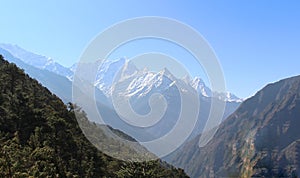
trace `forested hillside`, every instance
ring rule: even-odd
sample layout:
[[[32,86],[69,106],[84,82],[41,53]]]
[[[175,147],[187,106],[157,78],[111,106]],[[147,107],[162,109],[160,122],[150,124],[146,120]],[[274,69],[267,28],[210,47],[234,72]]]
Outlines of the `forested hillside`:
[[[41,86],[37,81],[32,79],[13,64],[7,63],[0,54],[0,156],[0,177],[101,177],[186,177],[184,171],[163,163],[159,160],[155,161],[140,163],[119,161],[100,152],[85,138],[77,123],[74,113],[75,109],[80,109],[72,104],[66,105],[46,88]],[[97,125],[89,122],[82,111],[82,119],[91,127],[96,127]],[[120,152],[124,150],[124,154],[128,154],[125,148],[120,148]],[[109,137],[105,141],[110,142]]]

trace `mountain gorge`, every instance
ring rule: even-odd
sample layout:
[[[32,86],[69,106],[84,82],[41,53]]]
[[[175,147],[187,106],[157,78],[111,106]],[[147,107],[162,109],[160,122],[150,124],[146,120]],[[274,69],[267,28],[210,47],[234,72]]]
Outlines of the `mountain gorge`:
[[[300,115],[300,76],[280,81],[276,83],[268,85],[254,96],[246,101],[228,118],[222,123],[214,137],[205,147],[199,148],[199,136],[184,145],[180,152],[171,162],[175,165],[184,168],[191,177],[296,177],[300,175],[299,152],[299,145],[300,133],[298,127],[300,123],[299,117]]]

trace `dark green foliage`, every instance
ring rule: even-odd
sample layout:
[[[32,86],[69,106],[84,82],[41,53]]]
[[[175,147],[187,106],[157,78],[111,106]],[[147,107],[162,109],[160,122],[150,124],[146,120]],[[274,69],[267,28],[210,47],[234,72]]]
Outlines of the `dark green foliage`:
[[[32,79],[16,66],[5,61],[0,54],[0,156],[0,177],[104,177],[186,177],[184,171],[162,163],[158,161],[154,161],[146,163],[128,163],[114,159],[98,151],[84,136],[77,123],[74,113],[75,106],[71,104],[67,106],[46,88],[41,86],[37,81]],[[85,121],[86,126],[95,127],[96,125],[88,121],[85,117],[84,111],[82,116]]]
[[[132,162],[126,163],[122,166],[120,170],[116,172],[116,176],[124,178],[131,177],[162,177],[160,178],[169,177],[185,177],[184,174],[185,174],[183,170],[181,169],[176,170],[176,169],[167,165],[162,165],[166,163],[163,163],[156,161],[149,161],[151,162],[146,162],[140,163]]]

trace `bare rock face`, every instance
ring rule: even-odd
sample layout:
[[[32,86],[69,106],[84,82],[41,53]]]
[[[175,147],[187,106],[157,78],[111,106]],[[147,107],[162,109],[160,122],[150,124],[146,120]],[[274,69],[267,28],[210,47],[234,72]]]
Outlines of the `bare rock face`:
[[[222,124],[212,140],[203,148],[198,148],[199,137],[186,144],[179,152],[172,162],[177,166],[184,168],[191,177],[291,177],[300,175],[300,164],[299,160],[300,142],[300,132],[299,128],[300,122],[300,76],[287,79],[268,85],[253,97],[243,102],[239,108]]]

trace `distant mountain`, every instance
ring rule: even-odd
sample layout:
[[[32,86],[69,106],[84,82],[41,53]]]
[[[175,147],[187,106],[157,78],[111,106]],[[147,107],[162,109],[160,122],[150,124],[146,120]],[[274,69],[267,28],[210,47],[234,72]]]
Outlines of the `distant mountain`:
[[[118,80],[123,80],[130,77],[133,82],[130,86],[132,88],[128,88],[128,92],[132,93],[132,94],[136,92],[136,90],[144,90],[145,93],[140,93],[141,95],[145,95],[153,86],[164,85],[167,84],[161,83],[162,71],[160,71],[155,74],[151,72],[146,69],[139,70],[133,63],[129,61],[124,58],[120,58],[122,59],[111,61],[113,60],[105,60],[98,70],[96,77],[95,85],[101,90],[108,95],[111,95],[113,84],[113,80],[118,81]],[[190,86],[194,89],[203,97],[212,97],[213,93],[210,88],[206,86],[206,85],[202,79],[198,77],[191,79],[187,77],[180,79],[175,78],[168,70],[169,76],[173,83],[176,80],[182,82],[180,83],[184,82]],[[219,99],[230,102],[237,102],[239,103],[243,101],[242,99],[238,97],[231,93],[228,92],[223,94],[217,94]],[[135,79],[134,76],[140,77]],[[121,74],[124,77],[121,79]],[[73,70],[76,67],[72,67]]]
[[[63,66],[53,60],[52,58],[36,54],[28,51],[22,48],[17,45],[7,44],[2,44],[4,43],[0,44],[0,48],[1,48],[7,51],[15,57],[21,60],[25,63],[39,69],[45,69],[52,72],[57,74],[63,76],[67,77],[69,80],[73,76],[73,72],[70,69]]]
[[[112,61],[106,60],[99,68],[96,76],[96,80],[94,83],[94,85],[102,91],[108,96],[111,94],[111,87],[113,83],[115,75],[125,64],[126,59],[124,58],[119,59],[121,60]]]
[[[166,100],[168,106],[160,121],[154,126],[148,127],[141,130],[147,133],[149,137],[144,138],[145,134],[137,134],[136,138],[140,141],[145,141],[145,140],[158,138],[169,132],[174,126],[179,118],[181,107],[181,99],[179,91],[186,93],[186,96],[190,98],[199,98],[200,105],[198,121],[192,134],[191,138],[201,133],[209,116],[213,92],[207,87],[201,79],[197,78],[193,80],[183,79],[179,79],[173,76],[173,74],[166,68],[158,72],[149,71],[146,69],[138,70],[133,63],[126,60],[124,65],[115,76],[116,83],[112,84],[110,91],[111,95],[116,96],[116,100],[121,97],[128,98],[132,107],[137,114],[145,115],[150,113],[151,109],[149,105],[149,100],[153,94],[162,94]],[[231,101],[232,98],[220,98],[214,98],[217,100],[226,100],[226,106],[223,119],[229,116],[239,106],[241,99],[237,99],[236,101]],[[159,106],[161,103],[157,103]]]
[[[97,148],[108,144],[108,149],[115,150],[116,155],[121,155],[130,157],[134,157],[137,153],[135,149],[106,135],[107,130],[113,131],[116,135],[134,142],[134,139],[120,131],[110,127],[100,126],[89,121],[80,107],[72,104],[66,105],[46,88],[42,86],[35,80],[31,78],[21,70],[17,68],[15,64],[9,63],[0,55],[0,144],[0,177],[179,177],[187,177],[182,169],[177,169],[170,165],[158,160],[146,162],[127,162],[115,159],[101,152],[87,140],[86,135],[94,140],[100,139]],[[85,127],[85,133],[81,131],[80,127]],[[77,120],[73,113],[77,113]],[[140,144],[139,149],[143,149]]]
[[[196,77],[193,79],[192,80],[187,77],[183,79],[186,83],[193,87],[199,94],[202,94],[199,96],[206,97],[213,97],[213,93],[219,99],[228,102],[235,102],[240,103],[244,100],[229,92],[223,93],[215,93],[208,87],[206,85],[202,79],[198,77]]]
[[[33,53],[22,48],[17,45],[8,44],[0,43],[0,48],[8,52],[14,57],[31,66],[35,67],[39,69],[44,69],[54,73],[65,77],[71,81],[73,81],[73,76],[77,67],[77,63],[68,68],[63,66],[52,59],[52,58]],[[129,61],[124,58],[120,58],[119,60],[106,60],[100,65],[96,75],[95,80],[93,84],[99,89],[107,96],[111,95],[112,85],[118,71],[124,66],[127,65],[126,70],[128,74],[134,74],[134,72],[144,72],[138,70],[134,65],[129,63]],[[212,97],[212,92],[199,77],[192,79],[187,78],[181,79],[191,86],[199,93],[205,97]],[[224,94],[219,94],[220,96],[219,98],[229,102],[242,102],[242,99],[238,98],[233,94],[228,92]],[[153,85],[153,83],[145,83],[148,81],[144,81],[142,85]],[[91,63],[90,65],[99,65],[97,60],[95,63]],[[145,74],[148,72],[144,70]]]
[[[70,80],[63,76],[55,73],[48,70],[35,67],[26,63],[22,60],[14,56],[8,51],[0,47],[0,54],[1,54],[10,62],[14,63],[19,67],[23,69],[27,74],[39,81],[42,85],[46,86],[49,90],[55,94],[60,98],[66,103],[71,102],[72,100],[72,83]],[[95,93],[96,91],[97,100],[100,104],[100,105],[104,106],[108,105],[108,100],[104,94],[99,90],[96,89]]]
[[[221,125],[211,141],[204,148],[199,148],[199,139],[201,135],[189,142],[185,144],[171,163],[185,169],[191,177],[273,177],[300,177],[300,144],[300,133],[299,129],[300,121],[300,76],[287,79],[268,85],[251,98],[242,103],[240,107],[227,119]]]
[[[54,73],[47,70],[40,69],[27,64],[18,58],[12,55],[11,53],[4,49],[0,47],[0,54],[4,56],[8,61],[14,63],[19,67],[21,68],[28,74],[32,77],[38,80],[41,84],[45,86],[59,97],[65,102],[71,102],[72,100],[72,84],[68,79],[63,76]]]

